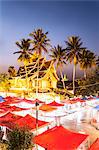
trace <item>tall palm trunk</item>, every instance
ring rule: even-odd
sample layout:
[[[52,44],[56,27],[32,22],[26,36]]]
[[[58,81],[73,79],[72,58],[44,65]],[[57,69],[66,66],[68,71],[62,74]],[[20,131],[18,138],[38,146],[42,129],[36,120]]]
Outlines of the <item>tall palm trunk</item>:
[[[24,64],[25,68],[26,76],[26,88],[28,88],[28,84],[27,80],[28,78],[27,71],[26,64]]]
[[[38,96],[39,86],[38,88],[39,84],[39,80],[38,82],[39,74],[39,57],[38,55],[38,59],[37,70],[37,81],[36,90],[36,94],[37,98]]]
[[[84,69],[84,77],[86,80],[87,76],[86,69]]]
[[[75,78],[76,68],[76,64],[74,64],[73,69],[73,92],[75,95]]]
[[[62,68],[60,66],[60,73],[62,80],[64,90],[65,89],[65,85],[63,76],[62,72]]]

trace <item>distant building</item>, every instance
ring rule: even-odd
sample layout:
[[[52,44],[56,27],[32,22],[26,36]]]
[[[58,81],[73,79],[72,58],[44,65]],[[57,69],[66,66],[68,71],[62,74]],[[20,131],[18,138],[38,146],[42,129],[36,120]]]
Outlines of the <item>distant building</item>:
[[[44,91],[46,91],[57,87],[58,75],[57,77],[56,71],[54,67],[53,61],[49,60],[48,61],[44,58],[43,57],[39,59],[35,59],[32,63],[29,63],[26,67],[26,68],[23,66],[20,67],[17,73],[17,76],[10,80],[11,84],[11,89],[15,89],[19,90],[24,89],[29,89],[36,90],[37,86],[40,91],[46,90]],[[39,70],[38,68],[39,65]]]

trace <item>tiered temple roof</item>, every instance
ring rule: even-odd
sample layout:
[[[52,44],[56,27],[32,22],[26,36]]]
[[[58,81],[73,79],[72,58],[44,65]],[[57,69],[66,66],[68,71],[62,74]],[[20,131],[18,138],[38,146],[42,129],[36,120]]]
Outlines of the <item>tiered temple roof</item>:
[[[53,65],[53,61],[51,60],[46,61],[46,59],[42,57],[43,58],[33,60],[33,62],[28,64],[26,67],[26,71],[25,69],[25,66],[21,66],[18,71],[17,73],[17,77],[21,77],[22,79],[26,78],[26,73],[27,71],[27,77],[31,77],[35,79],[36,77],[37,79],[37,73],[38,75],[39,80],[40,79],[44,77],[48,71]],[[57,80],[58,78],[58,77],[55,72],[54,70],[53,74],[53,75]],[[38,69],[38,65],[39,67],[39,72]],[[54,69],[54,67],[52,68]]]

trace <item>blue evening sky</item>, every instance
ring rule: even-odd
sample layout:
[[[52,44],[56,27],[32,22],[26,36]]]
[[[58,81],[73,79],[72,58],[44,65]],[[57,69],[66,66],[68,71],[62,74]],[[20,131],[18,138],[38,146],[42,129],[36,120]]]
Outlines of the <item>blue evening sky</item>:
[[[14,51],[18,50],[15,44],[15,42],[20,40],[23,38],[27,38],[30,32],[31,32],[36,28],[43,28],[45,32],[49,30],[49,36],[47,36],[51,39],[51,43],[53,46],[58,44],[65,45],[64,41],[67,40],[67,37],[73,35],[79,35],[84,43],[84,46],[88,47],[88,49],[92,50],[97,54],[99,54],[99,50],[98,52],[99,46],[99,2],[97,1],[47,1],[19,0],[0,0],[0,70],[5,70],[9,65],[13,65],[17,66],[18,65],[17,60],[18,55],[13,55]],[[67,67],[68,72],[70,69],[71,71],[71,67]]]

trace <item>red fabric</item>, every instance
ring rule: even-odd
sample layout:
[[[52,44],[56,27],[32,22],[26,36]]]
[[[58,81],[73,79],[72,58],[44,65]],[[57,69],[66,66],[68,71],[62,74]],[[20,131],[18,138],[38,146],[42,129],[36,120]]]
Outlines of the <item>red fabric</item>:
[[[39,103],[46,103],[41,101],[42,100],[36,99],[32,102],[35,104],[36,102]]]
[[[33,117],[29,115],[26,115],[26,116],[16,121],[15,122],[16,126],[19,126],[21,128],[22,127],[26,127],[30,130],[37,128],[36,127],[36,119]],[[38,127],[48,124],[48,122],[38,120]]]
[[[99,139],[98,137],[94,143],[93,143],[89,149],[90,150],[99,150]]]
[[[86,99],[91,100],[96,99],[93,97],[91,96]]]
[[[25,102],[30,104],[34,104],[32,100],[29,100],[24,98],[24,100],[23,98],[21,102]]]
[[[8,104],[17,103],[21,101],[21,99],[16,97],[9,97],[11,96],[4,98],[5,102],[2,103]]]
[[[78,102],[82,102],[81,103],[86,101],[79,98],[74,99]]]
[[[3,121],[15,121],[23,117],[21,117],[21,116],[13,114],[9,112],[9,113],[6,114],[0,117],[0,122]]]
[[[3,104],[0,108],[2,110],[6,112],[7,111],[17,111],[28,110],[26,108],[22,108],[14,106],[4,105]]]
[[[46,131],[39,135],[34,138],[34,142],[39,145],[45,148],[47,148],[47,150],[72,150],[77,149],[80,145],[88,136],[88,135],[81,134],[79,133],[75,133],[68,130],[61,126],[57,127],[55,127]]]
[[[54,101],[46,105],[53,106],[64,106],[64,104],[56,103],[58,102]]]
[[[10,109],[10,106],[8,105],[2,105],[2,107],[0,107],[0,109],[6,112]]]
[[[8,103],[4,102],[0,103],[0,109],[2,109],[4,107],[9,106]]]
[[[11,129],[13,129],[15,126],[15,121],[23,117],[21,116],[19,116],[11,113],[7,113],[7,114],[1,117],[0,118],[0,124],[1,126],[5,126]]]
[[[77,103],[76,99],[75,101],[71,100],[68,100],[64,103],[69,104],[73,104]]]
[[[7,101],[12,99],[12,97],[10,96],[8,96],[3,99]]]
[[[17,111],[28,110],[26,108],[22,108],[14,106],[9,106],[11,107],[7,110],[12,111]]]

